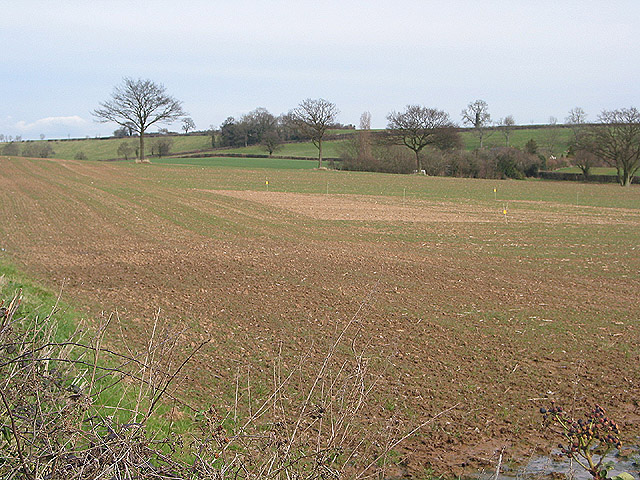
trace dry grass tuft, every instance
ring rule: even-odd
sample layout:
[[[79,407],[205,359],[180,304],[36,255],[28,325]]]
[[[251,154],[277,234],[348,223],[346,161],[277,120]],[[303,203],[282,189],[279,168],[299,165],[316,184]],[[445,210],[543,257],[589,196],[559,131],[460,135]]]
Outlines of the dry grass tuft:
[[[357,313],[337,335],[314,379],[303,379],[300,366],[284,373],[281,361],[273,369],[273,391],[258,403],[252,396],[251,375],[238,381],[234,411],[221,414],[214,406],[200,412],[172,397],[171,388],[186,363],[207,341],[195,346],[187,355],[178,346],[180,336],[164,329],[156,316],[147,346],[142,351],[123,354],[103,347],[103,338],[114,317],[107,318],[95,333],[78,330],[68,339],[56,340],[55,312],[41,319],[18,316],[21,296],[16,296],[8,305],[0,307],[0,479],[224,479],[277,479],[384,478],[390,469],[401,470],[402,459],[390,455],[398,444],[435,418],[410,427],[406,421],[391,415],[379,435],[372,435],[368,421],[360,415],[375,382],[367,369],[370,361],[347,335],[357,324]],[[341,348],[351,348],[351,356],[338,362],[334,353]],[[191,412],[191,426],[176,430],[174,422],[183,420]],[[174,406],[164,413],[157,412],[171,400]]]

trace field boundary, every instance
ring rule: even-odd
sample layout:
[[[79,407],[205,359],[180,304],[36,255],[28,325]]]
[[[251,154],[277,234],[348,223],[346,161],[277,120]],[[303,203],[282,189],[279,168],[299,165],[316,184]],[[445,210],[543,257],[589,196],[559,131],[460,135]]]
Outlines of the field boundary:
[[[554,172],[552,171],[542,171],[538,172],[538,178],[547,180],[568,181],[574,181],[594,183],[618,183],[618,179],[616,175],[590,175],[586,177],[581,173]],[[640,177],[634,176],[631,180],[631,184],[640,184]]]
[[[177,154],[168,156],[165,158],[203,158],[220,157],[243,158],[254,158],[277,159],[302,160],[317,161],[318,157],[296,156],[270,155],[264,154],[254,154],[214,152],[215,153],[197,153]],[[322,161],[340,161],[341,159],[337,157],[323,157]]]

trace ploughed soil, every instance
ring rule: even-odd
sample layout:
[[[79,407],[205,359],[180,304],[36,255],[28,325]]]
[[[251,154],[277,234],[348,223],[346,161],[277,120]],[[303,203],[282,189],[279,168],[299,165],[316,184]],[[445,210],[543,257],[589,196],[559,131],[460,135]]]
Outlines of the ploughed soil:
[[[547,453],[560,441],[541,429],[538,408],[553,401],[580,412],[598,402],[621,425],[625,442],[637,445],[640,428],[640,209],[583,207],[540,201],[511,201],[505,215],[502,204],[366,195],[340,195],[248,190],[243,187],[247,171],[0,158],[0,245],[3,256],[86,310],[87,319],[98,319],[100,312],[118,311],[120,326],[108,341],[134,349],[143,346],[156,314],[181,332],[186,351],[206,338],[212,341],[190,362],[179,386],[191,403],[232,409],[238,375],[247,375],[267,393],[274,368],[298,368],[311,382],[340,331],[348,324],[346,347],[336,350],[336,365],[356,351],[368,358],[369,380],[373,385],[362,411],[362,422],[376,432],[392,417],[407,430],[447,409],[451,409],[394,449],[400,455],[396,473],[419,476],[429,472],[459,474],[494,468],[502,451],[505,460],[522,461],[537,453]],[[297,172],[298,176],[326,174]]]

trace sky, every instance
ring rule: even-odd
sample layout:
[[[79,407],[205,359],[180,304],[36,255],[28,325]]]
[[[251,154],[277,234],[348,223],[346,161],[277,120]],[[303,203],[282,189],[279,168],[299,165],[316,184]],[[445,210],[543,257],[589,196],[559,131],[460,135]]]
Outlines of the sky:
[[[238,117],[260,106],[277,115],[288,112],[306,98],[323,98],[338,105],[340,123],[357,125],[362,112],[371,112],[373,128],[385,128],[387,115],[412,103],[447,111],[454,122],[461,123],[461,111],[476,98],[487,101],[493,121],[512,114],[519,125],[546,123],[555,116],[561,124],[570,109],[579,105],[593,122],[602,110],[640,106],[640,0],[483,0],[393,0],[343,1],[236,0],[128,1],[113,0],[0,0],[0,134],[24,139],[110,136],[117,125],[97,122],[91,112],[108,99],[124,77],[149,79],[165,86],[167,93],[180,100],[199,130],[219,125],[229,116]],[[167,127],[179,132],[179,122]]]

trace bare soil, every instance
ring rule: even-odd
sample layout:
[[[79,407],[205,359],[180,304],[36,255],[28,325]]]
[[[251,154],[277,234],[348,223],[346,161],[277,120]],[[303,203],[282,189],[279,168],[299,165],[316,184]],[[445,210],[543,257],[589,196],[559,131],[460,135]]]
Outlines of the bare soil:
[[[538,408],[553,400],[578,410],[599,402],[621,424],[626,442],[637,444],[640,431],[640,210],[570,206],[545,202],[510,201],[506,216],[502,204],[432,201],[383,196],[310,194],[216,189],[216,176],[207,169],[199,170],[0,158],[0,245],[11,260],[86,309],[88,318],[117,309],[128,347],[141,346],[156,312],[182,331],[187,346],[212,337],[212,344],[191,363],[182,388],[196,404],[231,407],[237,369],[249,366],[258,381],[269,378],[276,357],[290,367],[307,354],[306,370],[311,378],[337,331],[355,315],[358,320],[349,334],[357,348],[368,353],[377,385],[363,416],[373,427],[391,414],[411,426],[457,404],[453,410],[398,449],[404,456],[399,472],[420,475],[431,469],[438,473],[460,474],[493,467],[502,448],[508,458],[519,462],[535,452],[546,452],[558,442],[541,431]]]

